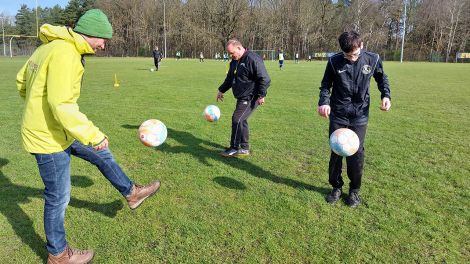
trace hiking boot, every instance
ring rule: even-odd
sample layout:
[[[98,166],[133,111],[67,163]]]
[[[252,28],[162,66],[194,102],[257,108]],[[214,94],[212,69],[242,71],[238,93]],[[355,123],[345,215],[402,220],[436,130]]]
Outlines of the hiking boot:
[[[65,250],[61,253],[59,255],[55,256],[49,253],[48,256],[47,264],[84,264],[88,263],[93,259],[94,255],[94,251],[90,250],[85,250],[73,249],[67,246]]]
[[[355,189],[350,191],[349,195],[346,200],[346,203],[349,207],[354,208],[358,206],[361,202],[359,195],[359,190],[357,189]]]
[[[234,157],[238,152],[238,150],[233,148],[229,148],[224,151],[219,153],[221,156],[226,157]]]
[[[235,155],[238,156],[246,156],[250,155],[250,151],[247,149],[240,148]]]
[[[146,186],[143,186],[135,184],[133,186],[130,194],[126,196],[126,199],[130,208],[132,209],[136,209],[145,199],[151,196],[156,193],[160,186],[160,182],[158,180]]]
[[[331,204],[333,204],[339,200],[341,196],[342,192],[342,189],[340,188],[333,188],[331,192],[326,196],[326,201]]]

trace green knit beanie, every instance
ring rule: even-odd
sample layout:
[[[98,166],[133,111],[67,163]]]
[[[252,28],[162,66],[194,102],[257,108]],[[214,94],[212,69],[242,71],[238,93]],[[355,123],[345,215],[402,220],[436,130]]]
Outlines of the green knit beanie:
[[[99,9],[91,9],[81,16],[78,21],[73,31],[84,34],[88,36],[101,38],[106,39],[111,39],[113,31],[110,23],[106,15]]]

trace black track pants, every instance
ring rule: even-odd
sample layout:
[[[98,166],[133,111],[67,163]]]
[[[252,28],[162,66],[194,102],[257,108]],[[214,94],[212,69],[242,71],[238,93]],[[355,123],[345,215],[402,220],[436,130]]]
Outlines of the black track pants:
[[[237,148],[249,149],[249,129],[247,120],[251,114],[257,107],[256,99],[249,100],[237,100],[236,107],[234,112],[232,116],[232,130],[230,146],[232,148],[239,149]]]
[[[365,149],[364,148],[364,142],[367,126],[368,125],[356,126],[348,126],[330,122],[329,131],[329,136],[337,129],[346,127],[354,131],[358,135],[360,142],[359,148],[357,152],[352,156],[346,157],[347,171],[348,178],[350,179],[350,189],[360,189],[361,185],[361,179],[363,174],[364,160]],[[342,161],[343,157],[338,155],[331,151],[331,154],[329,164],[329,183],[335,188],[340,188],[344,185],[343,179],[341,175],[342,169]]]
[[[157,72],[159,70],[160,62],[160,60],[156,59],[154,59],[154,64],[156,68]]]

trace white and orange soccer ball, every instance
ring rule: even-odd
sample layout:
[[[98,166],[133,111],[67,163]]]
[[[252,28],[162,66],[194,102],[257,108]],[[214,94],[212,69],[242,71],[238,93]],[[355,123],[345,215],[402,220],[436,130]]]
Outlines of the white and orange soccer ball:
[[[140,142],[146,146],[151,147],[156,147],[162,144],[166,140],[167,136],[167,129],[163,122],[156,119],[149,119],[142,123],[139,128],[138,133]]]
[[[221,114],[220,110],[217,106],[213,105],[210,105],[206,107],[203,112],[203,115],[206,120],[210,122],[215,122],[219,120]]]
[[[346,128],[339,128],[332,133],[330,137],[329,142],[331,148],[333,152],[341,156],[346,157],[353,155],[356,153],[359,147],[360,143],[359,139],[356,133],[350,129]]]

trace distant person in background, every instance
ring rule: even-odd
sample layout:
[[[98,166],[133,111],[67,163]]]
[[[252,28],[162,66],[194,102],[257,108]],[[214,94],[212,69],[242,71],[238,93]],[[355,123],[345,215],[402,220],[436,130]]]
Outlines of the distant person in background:
[[[270,82],[270,78],[267,72],[263,61],[260,56],[253,52],[244,48],[242,44],[237,39],[230,39],[226,45],[226,49],[232,60],[230,63],[228,72],[224,82],[218,89],[217,97],[217,101],[223,101],[225,92],[232,88],[233,94],[237,100],[235,110],[232,116],[232,130],[231,134],[230,147],[219,154],[225,157],[244,156],[250,155],[249,134],[249,129],[247,120],[257,107],[265,103],[265,98]]]
[[[70,200],[71,188],[71,178],[70,174],[71,154],[94,164],[126,200],[131,209],[135,209],[148,197],[154,194],[159,188],[161,182],[155,181],[147,186],[141,186],[133,183],[115,161],[109,147],[108,137],[88,119],[86,115],[80,112],[77,102],[79,98],[85,61],[83,55],[92,55],[98,50],[104,49],[106,41],[112,38],[112,27],[104,13],[98,9],[92,9],[80,17],[74,29],[46,24],[40,27],[40,39],[43,43],[33,54],[17,74],[17,86],[20,95],[25,101],[21,130],[23,147],[35,157],[44,186],[44,228],[47,242],[48,258],[47,263],[88,263],[95,256],[93,251],[72,249],[66,240],[64,224],[65,211]],[[76,234],[77,237],[87,234]],[[95,98],[99,101],[104,98]]]
[[[163,56],[162,52],[159,50],[158,46],[155,46],[154,50],[152,52],[154,60],[154,64],[156,68],[156,71],[158,71],[160,66],[161,61],[163,57]]]
[[[368,120],[370,100],[369,89],[371,77],[376,80],[381,96],[381,102],[380,109],[387,112],[391,107],[389,83],[378,54],[373,53],[363,50],[363,43],[359,34],[355,31],[343,32],[339,37],[339,42],[342,52],[336,54],[329,58],[321,84],[318,108],[319,115],[329,119],[329,136],[338,128],[348,128],[352,130],[358,135],[360,142],[359,150],[353,155],[346,158],[347,168],[347,174],[350,180],[349,189],[349,195],[345,202],[351,207],[356,207],[361,203],[359,195],[364,164],[364,142]],[[329,182],[333,188],[326,198],[328,203],[334,203],[341,197],[343,184],[342,171],[342,157],[331,151],[329,166]]]
[[[295,54],[295,64],[298,64],[299,62],[299,54],[297,51]]]
[[[224,62],[228,61],[228,55],[225,51],[223,54],[223,60]]]
[[[202,51],[201,51],[199,56],[200,62],[204,62],[204,56]]]
[[[308,55],[308,62],[311,62],[312,58],[312,56],[310,55]]]
[[[283,51],[281,49],[278,55],[279,61],[279,67],[281,71],[284,63],[285,57],[285,56]]]
[[[181,58],[181,53],[182,52],[178,51],[176,53],[176,60],[180,60]]]

